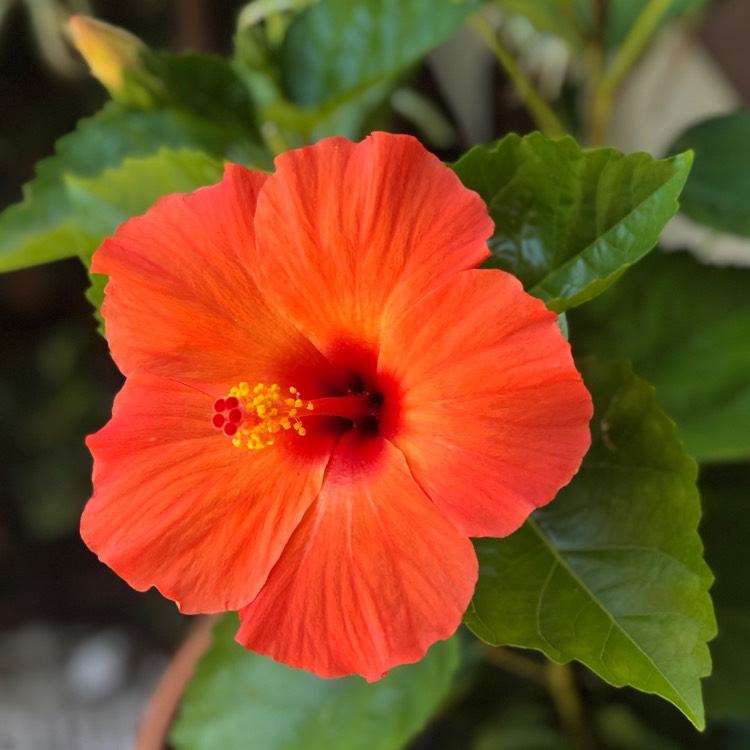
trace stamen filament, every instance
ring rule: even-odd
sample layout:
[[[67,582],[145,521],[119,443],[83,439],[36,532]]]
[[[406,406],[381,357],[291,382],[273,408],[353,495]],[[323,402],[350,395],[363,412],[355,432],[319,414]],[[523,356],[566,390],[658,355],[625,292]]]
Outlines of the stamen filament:
[[[375,415],[380,400],[368,392],[323,398],[304,402],[296,388],[290,387],[286,396],[278,384],[267,386],[261,383],[252,387],[245,381],[231,388],[227,396],[216,400],[211,421],[214,428],[230,438],[236,447],[243,446],[251,450],[258,450],[274,444],[276,434],[284,430],[292,430],[302,437],[307,433],[301,417],[325,416],[349,419],[356,424]]]
[[[362,393],[343,396],[315,399],[311,401],[314,409],[314,416],[330,416],[346,418],[355,421],[371,416],[375,413],[375,407],[372,396],[368,393]]]

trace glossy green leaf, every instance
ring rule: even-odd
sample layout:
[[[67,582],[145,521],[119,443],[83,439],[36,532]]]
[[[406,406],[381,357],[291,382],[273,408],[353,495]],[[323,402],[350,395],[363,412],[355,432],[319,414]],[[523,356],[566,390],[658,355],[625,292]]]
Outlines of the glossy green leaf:
[[[631,358],[636,371],[655,385],[658,402],[677,423],[678,433],[692,456],[701,461],[721,461],[750,458],[750,294],[750,269],[704,267],[687,253],[654,253],[626,274],[617,285],[592,303],[571,313],[569,321],[574,347],[578,352]]]
[[[458,643],[456,638],[436,643],[420,662],[395,668],[380,681],[369,683],[358,677],[325,680],[301,670],[290,668],[243,649],[233,639],[237,626],[236,617],[226,616],[215,628],[213,645],[202,661],[189,687],[170,739],[177,750],[370,750],[399,750],[429,719],[447,693],[458,664]]]
[[[716,632],[708,589],[713,578],[702,557],[702,548],[697,529],[700,514],[695,465],[683,452],[671,421],[656,407],[652,387],[635,376],[626,363],[606,363],[591,359],[582,363],[583,375],[595,401],[591,448],[575,478],[549,506],[537,511],[519,531],[504,539],[478,539],[475,543],[480,563],[480,579],[465,622],[481,639],[496,645],[511,645],[538,649],[556,661],[578,660],[615,686],[627,685],[662,696],[676,705],[699,727],[704,725],[700,678],[710,673],[710,657],[706,643]]]
[[[283,48],[282,67],[287,92],[292,101],[305,106],[314,106],[346,99],[372,86],[391,80],[455,33],[470,12],[478,6],[477,0],[409,0],[322,0],[303,11],[290,25]]]
[[[748,689],[750,669],[750,562],[748,558],[747,531],[750,526],[750,464],[716,467],[701,473],[701,490],[704,500],[705,517],[701,527],[706,547],[706,556],[716,576],[716,582],[712,590],[720,633],[712,647],[714,670],[705,685],[706,708],[709,718],[733,716],[750,716],[750,693]]]
[[[691,165],[689,153],[658,161],[643,153],[624,155],[612,149],[582,149],[572,138],[550,139],[535,133],[525,137],[509,135],[492,147],[476,146],[452,166],[463,183],[483,197],[495,222],[495,233],[488,243],[494,257],[486,264],[514,273],[530,293],[544,300],[549,308],[557,312],[582,304],[604,291],[629,266],[653,248],[663,227],[678,209],[677,199]]]
[[[722,231],[750,236],[750,129],[750,111],[740,111],[732,114],[706,120],[690,128],[676,142],[672,148],[673,152],[690,148],[695,150],[695,163],[682,195],[681,210],[692,219]]]
[[[0,272],[12,270],[76,255],[85,255],[101,237],[92,236],[85,227],[90,217],[77,214],[68,191],[68,184],[78,179],[96,178],[109,169],[117,168],[126,157],[141,157],[156,153],[161,148],[204,149],[214,155],[227,155],[243,160],[255,155],[258,148],[238,137],[236,130],[226,131],[219,122],[214,123],[174,110],[141,111],[129,109],[118,103],[110,103],[94,116],[81,121],[77,129],[58,142],[56,155],[38,163],[36,177],[26,186],[24,201],[10,207],[0,216]]]

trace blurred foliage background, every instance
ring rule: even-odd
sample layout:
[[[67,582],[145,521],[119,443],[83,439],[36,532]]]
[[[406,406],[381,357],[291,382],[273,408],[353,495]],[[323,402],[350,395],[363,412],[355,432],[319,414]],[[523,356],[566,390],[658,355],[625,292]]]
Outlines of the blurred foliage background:
[[[83,294],[88,286],[87,274],[77,258],[0,276],[0,632],[10,632],[30,622],[84,623],[97,627],[124,624],[146,642],[169,649],[179,641],[185,626],[172,605],[153,592],[139,595],[97,561],[78,538],[77,527],[81,510],[90,493],[90,460],[83,438],[107,421],[113,397],[121,382]],[[154,48],[229,53],[236,20],[245,3],[228,0],[146,0],[86,2],[0,0],[0,208],[20,200],[22,184],[32,178],[36,161],[52,153],[54,140],[72,129],[79,118],[94,113],[108,97],[64,40],[64,20],[70,12],[86,13],[128,29]],[[412,746],[418,748],[462,747],[470,735],[473,750],[512,747],[551,749],[567,746],[551,728],[548,691],[529,671],[529,665],[505,656],[472,668],[482,673],[470,691],[462,693],[460,677],[450,706]],[[437,60],[415,72],[411,87],[437,104],[426,113],[412,100],[396,101],[383,122],[394,131],[418,133],[442,158],[453,159],[474,142],[534,129],[531,120],[498,67],[489,74],[491,97],[460,105],[465,116],[459,122],[451,115],[457,92],[437,83],[445,63]],[[609,748],[718,748],[740,750],[750,747],[750,723],[738,717],[714,723],[700,736],[670,707],[630,690],[616,691],[583,670],[578,670],[583,698],[599,707],[592,721]],[[750,26],[750,4],[745,0],[713,0],[705,15],[697,16],[690,31],[720,69],[737,102],[750,107],[750,71],[745,45]],[[720,575],[717,591],[727,600],[748,596],[744,578],[731,574],[741,563],[721,555],[724,528],[734,521],[726,503],[745,504],[749,479],[747,466],[730,463],[704,470],[700,481],[707,500],[706,548],[709,561]],[[555,68],[529,62],[553,93],[565,99],[576,70],[566,70],[565,50],[558,47]],[[713,653],[726,664],[734,655],[722,653],[720,638]],[[747,623],[737,614],[736,627],[741,632]]]
[[[89,283],[84,268],[76,258],[0,276],[0,584],[0,628],[10,629],[37,618],[59,622],[130,623],[164,644],[174,644],[183,624],[172,606],[157,596],[139,596],[101,566],[82,544],[77,533],[79,514],[90,493],[90,459],[83,439],[108,419],[113,394],[120,388],[121,377],[109,357],[105,341],[96,333],[92,310],[83,295]],[[71,12],[89,13],[128,28],[155,47],[225,50],[230,47],[233,24],[241,3],[162,2],[158,1],[89,3],[17,2],[2,0],[0,10],[0,208],[20,200],[22,185],[33,177],[35,163],[53,152],[53,142],[105,103],[107,95],[66,40],[66,19]]]

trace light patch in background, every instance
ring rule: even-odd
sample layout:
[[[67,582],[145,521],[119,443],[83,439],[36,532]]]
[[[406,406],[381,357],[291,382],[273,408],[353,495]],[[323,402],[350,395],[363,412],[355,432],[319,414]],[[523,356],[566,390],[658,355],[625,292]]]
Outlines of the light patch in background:
[[[143,710],[166,663],[166,657],[136,645],[127,633],[119,629],[93,631],[89,628],[62,627],[33,623],[14,631],[0,633],[0,749],[5,750],[131,750]]]
[[[657,156],[663,155],[674,141],[689,127],[702,120],[734,111],[742,105],[740,96],[701,42],[687,26],[675,23],[660,34],[651,50],[633,73],[617,100],[608,139],[613,146],[625,152],[646,151]],[[661,237],[661,247],[672,250],[689,249],[703,262],[719,265],[737,265],[750,266],[750,240],[738,236],[721,233],[692,221],[679,213],[665,229]]]

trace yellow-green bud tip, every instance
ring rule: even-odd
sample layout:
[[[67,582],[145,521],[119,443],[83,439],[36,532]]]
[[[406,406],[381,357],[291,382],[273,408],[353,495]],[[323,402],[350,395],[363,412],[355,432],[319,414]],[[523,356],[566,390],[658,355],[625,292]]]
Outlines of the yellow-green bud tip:
[[[146,46],[140,39],[123,29],[89,17],[75,15],[70,17],[69,24],[74,45],[85,60],[94,76],[114,95],[124,87],[124,69],[137,69],[141,65],[139,57],[140,51]]]

